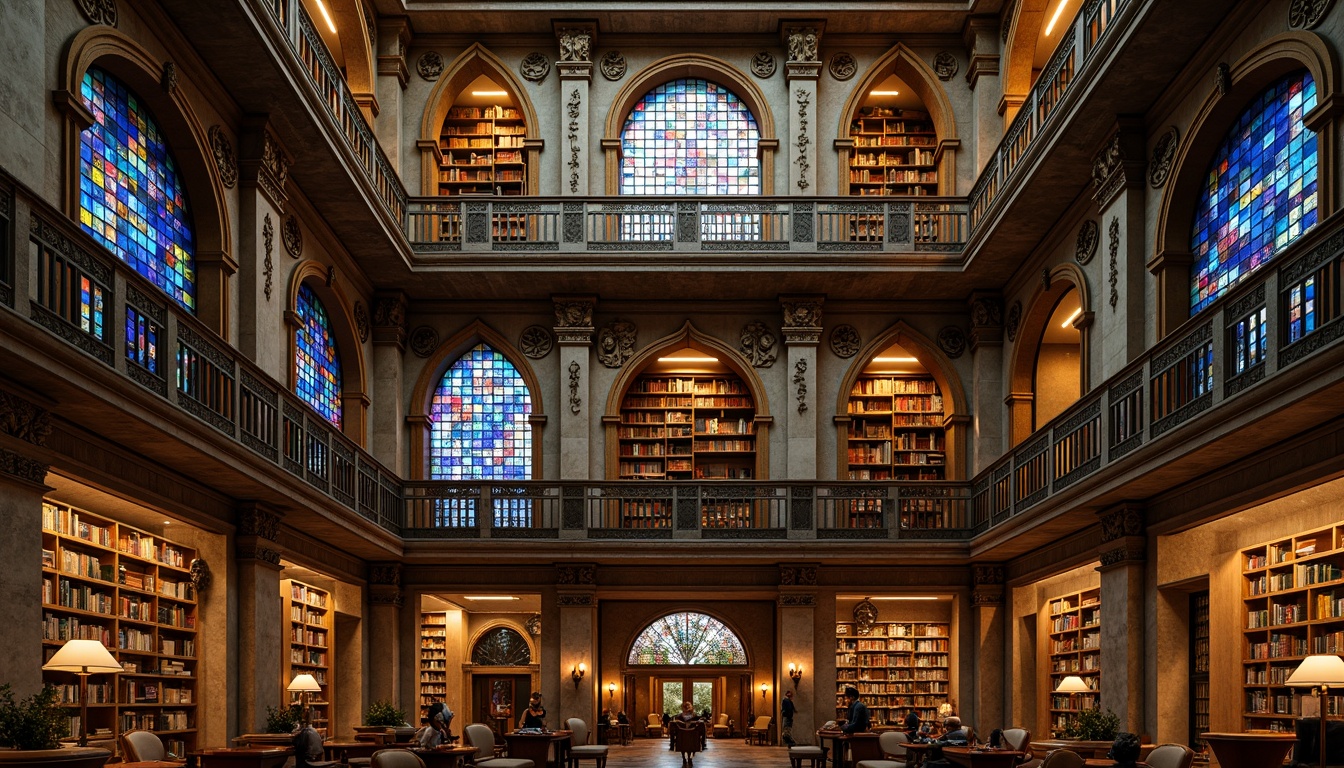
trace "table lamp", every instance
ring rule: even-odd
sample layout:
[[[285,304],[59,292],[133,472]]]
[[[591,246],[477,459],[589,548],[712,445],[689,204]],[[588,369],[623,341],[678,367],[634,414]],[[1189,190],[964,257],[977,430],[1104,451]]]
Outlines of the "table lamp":
[[[108,673],[118,673],[122,671],[121,665],[108,651],[101,641],[95,640],[76,639],[67,641],[41,669],[49,671],[72,672],[79,676],[80,685],[79,698],[81,708],[79,742],[79,747],[87,746],[88,724],[87,714],[88,708],[87,681],[89,674]]]
[[[1330,687],[1344,688],[1344,659],[1332,654],[1307,656],[1286,680],[1285,686],[1317,688],[1319,705],[1318,719],[1320,724],[1319,743],[1320,752],[1318,765],[1323,768],[1327,765],[1326,724],[1326,697]]]
[[[1055,689],[1055,693],[1065,693],[1069,695],[1069,707],[1075,720],[1078,716],[1078,708],[1075,702],[1075,694],[1090,692],[1091,688],[1087,684],[1080,676],[1074,675],[1070,675],[1065,677]]]
[[[321,686],[311,674],[297,674],[285,690],[292,692],[300,692],[301,712],[302,722],[305,726],[309,724],[308,699],[309,692],[321,692]]]

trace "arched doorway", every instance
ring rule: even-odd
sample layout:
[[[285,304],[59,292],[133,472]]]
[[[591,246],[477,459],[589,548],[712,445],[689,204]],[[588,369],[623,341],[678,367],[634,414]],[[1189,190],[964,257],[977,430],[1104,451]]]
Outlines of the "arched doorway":
[[[1088,330],[1093,321],[1089,291],[1081,270],[1071,264],[1061,264],[1050,269],[1048,278],[1027,303],[1013,351],[1010,372],[1010,393],[1008,398],[1011,444],[1017,445],[1061,413],[1090,389],[1090,343]]]
[[[746,648],[737,631],[720,618],[693,609],[664,613],[643,627],[629,645],[624,661],[627,695],[633,692],[632,702],[641,699],[647,702],[648,713],[644,718],[650,722],[659,717],[672,718],[682,711],[684,703],[689,702],[697,715],[709,714],[710,722],[725,712],[739,727],[744,727],[750,714],[752,674]]]
[[[1081,344],[1082,331],[1073,324],[1082,314],[1079,292],[1071,286],[1056,302],[1041,334],[1036,353],[1033,391],[1035,402],[1033,431],[1052,420],[1075,402],[1082,395]]]

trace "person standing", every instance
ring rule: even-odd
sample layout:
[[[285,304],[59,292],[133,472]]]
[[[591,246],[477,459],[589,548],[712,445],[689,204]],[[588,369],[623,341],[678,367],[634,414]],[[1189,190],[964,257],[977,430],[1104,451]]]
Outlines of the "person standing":
[[[860,733],[870,731],[870,721],[868,709],[865,704],[861,701],[858,689],[853,685],[845,687],[843,695],[847,708],[846,718],[841,730],[846,734]]]
[[[796,706],[793,700],[794,693],[790,690],[785,692],[784,697],[781,703],[781,722],[782,728],[781,739],[787,746],[791,747],[796,744],[791,734],[791,729],[793,725],[793,720],[796,713]]]

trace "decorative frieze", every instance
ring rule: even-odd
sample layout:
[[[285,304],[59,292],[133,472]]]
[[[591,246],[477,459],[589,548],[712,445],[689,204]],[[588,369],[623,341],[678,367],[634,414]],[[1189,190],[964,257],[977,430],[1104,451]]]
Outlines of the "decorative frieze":
[[[0,473],[24,482],[40,485],[44,484],[49,467],[47,463],[4,449],[0,449]]]
[[[586,563],[588,564],[556,565],[557,574],[556,585],[596,585],[596,564]]]
[[[597,342],[597,356],[600,363],[609,368],[619,368],[633,355],[637,332],[635,324],[628,321],[617,320],[610,323],[598,333]]]
[[[817,565],[780,565],[780,586],[817,586]]]
[[[795,607],[809,608],[817,606],[817,598],[815,594],[811,593],[787,593],[779,595],[777,602],[777,606],[781,608],[797,608]]]

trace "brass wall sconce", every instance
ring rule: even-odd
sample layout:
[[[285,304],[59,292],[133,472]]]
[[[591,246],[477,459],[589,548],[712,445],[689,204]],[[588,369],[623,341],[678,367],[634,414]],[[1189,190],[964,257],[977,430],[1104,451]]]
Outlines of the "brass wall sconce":
[[[761,693],[763,702],[766,698],[768,687],[768,683],[761,683],[760,688]]]
[[[796,690],[803,676],[803,671],[801,667],[794,664],[795,663],[789,663],[789,676],[792,680],[794,689]]]
[[[586,664],[580,663],[571,669],[571,677],[575,687],[577,689],[586,673]]]

